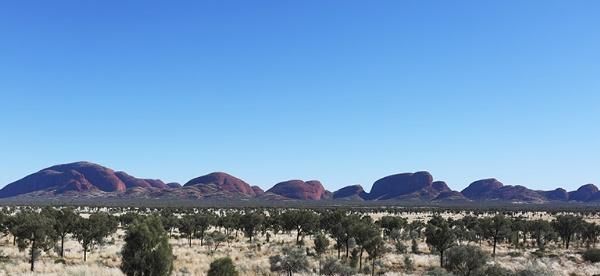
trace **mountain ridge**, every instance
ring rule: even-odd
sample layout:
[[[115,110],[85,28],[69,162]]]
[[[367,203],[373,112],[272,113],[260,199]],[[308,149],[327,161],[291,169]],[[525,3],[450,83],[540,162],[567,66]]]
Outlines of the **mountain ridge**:
[[[224,172],[214,172],[191,179],[183,185],[174,182],[166,183],[159,179],[136,178],[123,171],[118,171],[91,162],[81,161],[71,163],[55,165],[41,170],[8,184],[0,190],[0,198],[24,196],[37,197],[67,196],[96,197],[111,197],[115,196],[192,199],[217,198],[237,200],[254,198],[268,200],[312,200],[401,201],[470,201],[474,202],[485,201],[502,201],[516,203],[577,202],[600,202],[600,190],[593,184],[586,184],[573,191],[558,188],[549,191],[533,190],[521,185],[507,185],[494,178],[483,179],[472,182],[461,191],[454,191],[443,181],[437,180],[427,171],[395,174],[383,177],[374,182],[369,193],[360,185],[348,185],[330,193],[319,180],[290,180],[277,183],[266,191],[239,178]]]

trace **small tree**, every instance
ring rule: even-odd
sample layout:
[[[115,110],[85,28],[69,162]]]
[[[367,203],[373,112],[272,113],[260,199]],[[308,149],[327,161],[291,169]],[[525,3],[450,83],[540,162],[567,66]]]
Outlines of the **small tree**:
[[[245,234],[249,239],[251,243],[254,237],[256,232],[263,223],[265,219],[264,215],[256,212],[251,212],[243,215],[240,219],[240,225],[243,230]]]
[[[428,223],[425,233],[426,239],[426,243],[430,246],[436,251],[440,254],[440,266],[443,266],[444,260],[444,252],[455,244],[455,237],[454,233],[449,224],[446,220],[439,216],[434,216]]]
[[[556,231],[559,235],[566,249],[569,249],[570,242],[574,234],[579,230],[581,226],[583,221],[581,218],[570,215],[560,215],[553,221],[553,225]]]
[[[83,246],[84,262],[87,260],[87,252],[95,245],[103,244],[105,238],[116,231],[118,223],[112,216],[104,213],[94,213],[88,218],[79,218],[74,229],[74,237]]]
[[[539,220],[530,221],[528,224],[528,229],[530,236],[534,239],[539,250],[544,251],[546,243],[554,238],[556,234],[549,221],[539,219]]]
[[[220,245],[228,240],[228,236],[221,232],[217,231],[212,231],[214,232],[209,233],[206,238],[205,244],[208,248],[210,253],[212,254],[213,253],[217,250]]]
[[[25,211],[16,215],[15,218],[14,234],[16,239],[16,242],[20,250],[24,250],[25,248],[30,247],[30,270],[34,272],[36,254],[38,250],[47,251],[51,248],[55,240],[56,234],[54,227],[55,222],[52,217],[45,216],[35,212],[29,211]]]
[[[300,247],[289,248],[287,247],[282,249],[282,255],[278,255],[269,257],[270,266],[270,270],[274,272],[285,272],[287,275],[292,276],[294,273],[305,272],[309,270],[309,263],[306,255],[304,250]]]
[[[456,246],[448,249],[446,256],[445,267],[450,271],[458,275],[468,276],[472,275],[477,271],[481,270],[485,265],[488,259],[488,257],[480,248],[469,245],[464,246]]]
[[[376,236],[372,238],[365,244],[365,249],[369,255],[369,259],[372,261],[371,274],[375,276],[375,268],[376,260],[384,255],[386,251],[385,250],[385,246],[381,236]]]
[[[179,232],[188,240],[188,244],[190,248],[192,245],[192,240],[195,234],[196,230],[196,226],[194,217],[190,215],[185,215],[187,216],[183,216],[179,222],[178,227]]]
[[[493,247],[492,256],[495,256],[497,242],[501,240],[510,235],[511,228],[510,227],[510,221],[503,215],[498,214],[492,218],[486,218],[482,220],[481,225],[484,232],[484,236],[492,241]]]
[[[314,241],[314,248],[316,253],[319,257],[326,252],[329,246],[329,240],[326,236],[322,234],[319,234],[315,236]]]
[[[66,236],[74,232],[79,215],[75,213],[74,208],[64,208],[59,210],[49,207],[43,210],[42,214],[53,218],[55,222],[53,226],[57,235],[60,239],[60,256],[64,258],[64,241]]]
[[[221,258],[214,260],[216,261],[211,262],[209,270],[207,274],[207,276],[235,276],[239,275],[230,257],[223,257],[225,258]]]
[[[128,227],[125,239],[125,244],[121,250],[122,260],[121,269],[127,276],[139,276],[150,275],[155,276],[170,275],[173,267],[173,258],[172,249],[168,242],[168,234],[165,230],[159,218],[153,216],[141,221],[137,221]]]

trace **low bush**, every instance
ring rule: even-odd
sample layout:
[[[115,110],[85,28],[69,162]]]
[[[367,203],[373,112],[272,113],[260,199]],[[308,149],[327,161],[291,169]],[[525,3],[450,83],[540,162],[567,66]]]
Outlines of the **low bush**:
[[[600,249],[587,249],[582,255],[584,260],[588,261],[593,263],[600,262]]]

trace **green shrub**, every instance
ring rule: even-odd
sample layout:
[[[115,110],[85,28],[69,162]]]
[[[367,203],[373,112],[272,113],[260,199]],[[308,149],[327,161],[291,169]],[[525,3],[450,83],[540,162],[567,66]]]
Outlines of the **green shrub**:
[[[476,275],[487,276],[511,276],[515,274],[509,270],[498,265],[492,265],[494,266],[489,266],[484,269],[481,273],[476,274]]]
[[[600,249],[587,249],[583,254],[583,259],[585,260],[593,263],[600,262]]]
[[[406,245],[402,242],[400,241],[395,244],[396,252],[399,254],[403,254],[407,253],[408,249]]]
[[[482,251],[479,247],[468,245],[464,246],[456,246],[451,248],[447,250],[445,265],[445,268],[457,275],[464,275],[466,276],[471,275],[475,272],[482,269],[486,263],[489,258],[487,254]]]
[[[320,270],[320,274],[318,275],[333,276],[345,276],[354,275],[355,273],[354,269],[349,266],[338,261],[335,257],[329,257],[325,259],[321,265]]]
[[[225,258],[221,258],[217,259],[210,264],[210,266],[209,270],[207,274],[209,276],[235,276],[239,275],[230,257],[223,257]]]

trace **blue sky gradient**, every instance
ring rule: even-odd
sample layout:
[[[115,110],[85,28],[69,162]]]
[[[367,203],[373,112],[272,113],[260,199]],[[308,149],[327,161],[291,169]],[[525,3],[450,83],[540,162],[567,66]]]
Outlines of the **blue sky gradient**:
[[[91,161],[138,176],[181,182],[212,171],[226,171],[264,189],[284,179],[320,179],[330,191],[354,183],[369,188],[376,179],[393,173],[427,170],[457,190],[477,179],[495,177],[507,184],[522,184],[534,189],[575,188],[587,183],[600,183],[600,26],[599,1],[276,1],[11,1],[0,4],[0,186],[54,164],[84,160]]]

